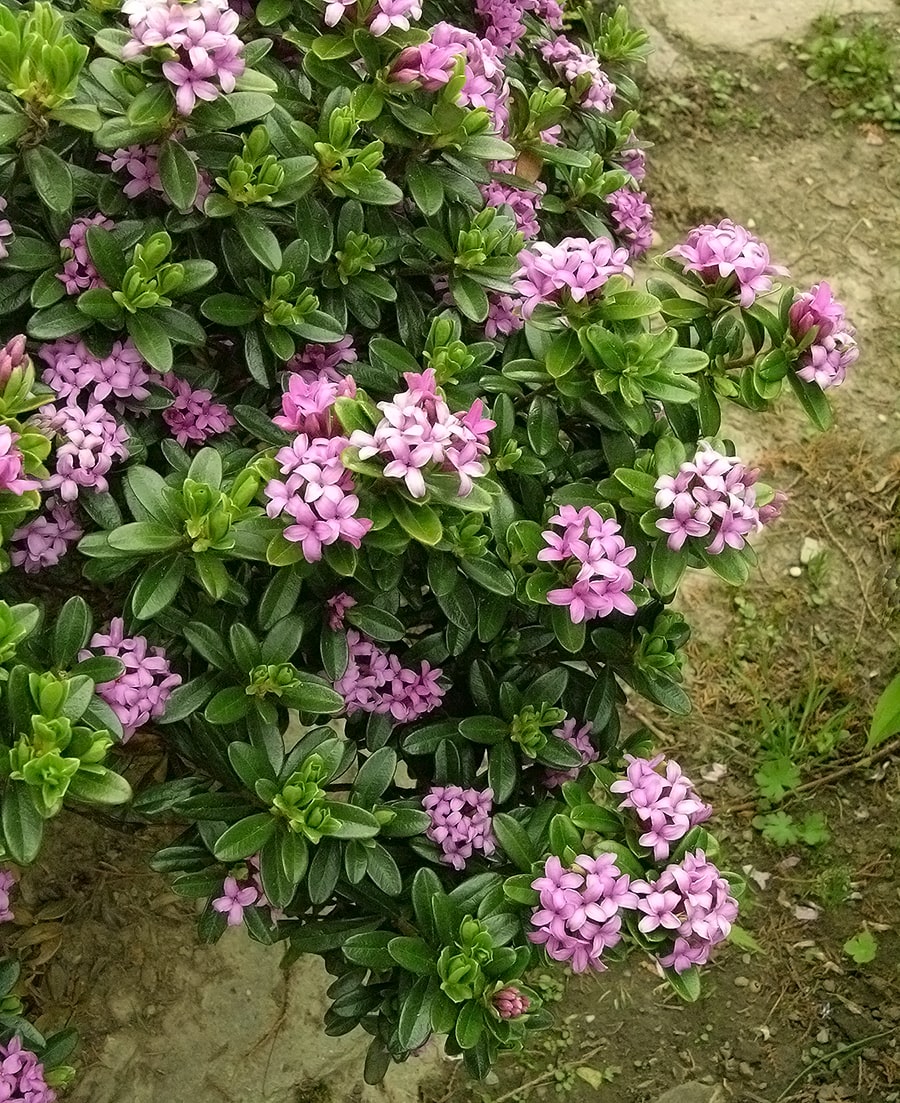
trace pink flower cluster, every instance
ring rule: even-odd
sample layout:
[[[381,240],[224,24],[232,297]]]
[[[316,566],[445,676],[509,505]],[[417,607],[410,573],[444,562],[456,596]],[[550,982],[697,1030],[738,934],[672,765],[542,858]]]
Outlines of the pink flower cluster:
[[[513,184],[493,179],[489,184],[480,187],[487,206],[493,207],[508,206],[512,211],[518,229],[527,240],[535,238],[540,232],[540,226],[537,219],[537,212],[540,207],[542,194],[546,191],[546,185],[536,184],[537,191],[521,188]],[[514,175],[516,170],[515,162],[498,162],[493,169],[499,173]]]
[[[727,293],[737,292],[740,305],[745,308],[751,306],[757,296],[769,292],[773,286],[772,275],[787,275],[787,269],[771,263],[768,247],[745,228],[726,218],[715,225],[702,225],[691,230],[685,242],[673,248],[666,255],[683,261],[683,271],[696,274],[704,284],[711,285],[728,280]]]
[[[32,574],[56,565],[74,543],[85,534],[77,519],[74,506],[51,497],[44,502],[44,511],[13,533],[10,554],[12,565],[24,568],[26,573]]]
[[[632,889],[637,896],[637,909],[643,913],[638,925],[641,932],[648,933],[661,929],[673,933],[674,942],[669,952],[659,957],[660,964],[680,974],[695,966],[707,964],[714,947],[727,938],[738,913],[738,903],[730,894],[730,885],[715,865],[708,861],[702,849],[685,855],[681,863],[668,865],[654,882],[632,881]]]
[[[349,594],[345,592],[340,592],[327,599],[326,604],[328,611],[327,622],[330,629],[337,631],[344,627],[346,611],[358,604],[356,600]]]
[[[37,480],[24,477],[24,467],[23,456],[17,445],[20,435],[10,429],[8,425],[0,424],[0,492],[7,492],[20,496],[25,492],[39,489],[41,483]]]
[[[544,60],[550,64],[560,78],[574,87],[580,106],[584,109],[607,113],[612,110],[616,87],[604,72],[596,55],[584,51],[561,34],[550,40],[539,44],[538,49]]]
[[[309,343],[288,361],[286,366],[288,370],[298,373],[309,382],[320,380],[340,383],[345,377],[344,372],[340,370],[344,365],[349,365],[359,360],[355,350],[352,336],[346,335],[336,342],[328,345]]]
[[[517,54],[522,52],[518,44],[526,31],[524,16],[529,13],[548,24],[552,29],[561,29],[563,10],[557,0],[476,0],[475,9],[485,26],[485,37],[502,52]]]
[[[591,763],[599,760],[600,753],[593,745],[590,739],[591,726],[587,723],[578,728],[577,721],[569,716],[559,728],[554,729],[552,734],[567,743],[581,755],[581,766],[567,769],[546,769],[542,779],[545,787],[551,789],[561,787],[564,782],[577,779],[582,769]]]
[[[507,986],[494,994],[491,1001],[492,1006],[501,1019],[518,1019],[527,1013],[531,1005],[531,1000],[526,996],[515,986]]]
[[[71,502],[75,500],[83,488],[104,492],[109,488],[106,477],[115,461],[128,458],[128,431],[100,404],[94,403],[85,410],[74,404],[41,407],[38,420],[41,428],[56,436],[55,470],[43,483],[44,489],[57,491],[62,501]]]
[[[524,300],[520,308],[523,318],[530,318],[536,306],[546,303],[564,305],[568,300],[578,303],[595,294],[614,275],[634,276],[628,262],[629,256],[627,248],[618,248],[606,237],[591,241],[585,238],[566,237],[555,246],[540,240],[518,254],[518,259],[521,267],[513,274],[512,281],[516,291]]]
[[[631,259],[636,259],[643,255],[651,246],[653,238],[653,212],[645,193],[627,188],[621,188],[606,196],[612,222],[612,229],[617,238],[625,245]]]
[[[456,52],[465,54],[465,74],[466,80],[458,101],[461,106],[474,108],[483,107],[488,111],[495,131],[502,134],[506,131],[509,115],[508,103],[509,91],[504,67],[500,53],[493,44],[469,31],[441,21],[431,29],[431,40],[434,46],[440,49],[455,48]]]
[[[162,62],[163,75],[174,86],[177,110],[185,117],[192,112],[198,100],[211,101],[234,90],[237,77],[244,73],[243,43],[235,33],[240,15],[229,7],[227,0],[202,0],[184,3],[179,0],[126,0],[121,9],[128,17],[132,38],[123,48],[123,58],[131,59],[159,46],[168,46],[177,53],[176,59]]]
[[[442,674],[441,668],[434,668],[424,660],[417,669],[403,666],[396,655],[384,652],[377,645],[354,629],[347,631],[348,665],[341,677],[334,684],[335,691],[343,697],[347,714],[352,715],[358,711],[373,713],[389,713],[398,723],[409,723],[440,707],[445,691],[439,680]],[[349,605],[345,604],[340,611],[341,618]],[[336,611],[332,608],[330,614],[333,624]]]
[[[840,385],[846,377],[847,370],[858,358],[859,352],[854,329],[847,320],[844,305],[835,299],[829,284],[824,281],[796,297],[789,311],[790,329],[795,340],[802,340],[814,326],[816,331],[813,342],[799,355],[797,375],[806,382],[815,383],[822,389]]]
[[[230,874],[224,881],[222,895],[212,901],[212,906],[215,911],[225,915],[228,926],[239,926],[244,920],[244,911],[250,907],[269,907],[273,922],[283,917],[283,912],[272,908],[264,890],[259,870],[259,855],[254,855],[247,859],[247,876],[239,880]]]
[[[486,338],[493,339],[500,337],[505,337],[520,330],[524,325],[524,320],[521,314],[521,301],[508,294],[494,293],[489,295],[489,312],[484,326]]]
[[[379,456],[388,460],[383,470],[384,477],[403,480],[413,498],[423,498],[427,491],[424,475],[429,471],[450,472],[458,477],[458,494],[463,498],[472,492],[475,479],[487,474],[484,459],[490,452],[488,434],[495,426],[495,422],[483,416],[484,403],[478,398],[462,416],[451,411],[443,397],[438,393],[434,368],[420,373],[403,373],[408,389],[395,395],[392,401],[377,404],[384,416],[371,434],[358,429],[352,433],[349,443],[358,448],[361,461]]]
[[[655,862],[668,859],[672,843],[681,840],[695,826],[708,820],[712,814],[712,807],[702,802],[694,790],[692,781],[683,773],[679,764],[673,761],[666,762],[663,754],[649,759],[626,755],[627,766],[626,777],[610,785],[610,791],[625,796],[618,808],[633,810],[645,830],[638,840],[642,845],[652,850]],[[661,774],[656,768],[665,764],[665,773]]]
[[[14,370],[24,365],[28,360],[26,353],[26,337],[22,333],[9,339],[4,345],[0,346],[0,388],[4,387]]]
[[[491,817],[493,794],[491,789],[481,791],[471,788],[464,789],[457,785],[433,786],[422,800],[423,807],[432,820],[426,832],[427,837],[437,844],[442,852],[442,861],[459,871],[464,869],[468,860],[477,852],[488,858],[496,849]]]
[[[151,377],[142,358],[130,339],[114,342],[108,356],[96,357],[78,338],[63,338],[40,347],[38,355],[48,366],[42,371],[41,380],[51,387],[60,399],[71,401],[83,396],[88,403],[101,403],[108,398],[139,402],[150,394],[146,386]]]
[[[617,867],[614,854],[602,853],[596,858],[580,854],[571,868],[564,868],[556,855],[547,859],[543,875],[532,882],[532,886],[540,895],[540,901],[531,918],[533,930],[528,933],[529,940],[543,946],[552,960],[569,962],[574,972],[581,973],[589,969],[601,972],[607,968],[601,959],[604,951],[621,941],[622,910],[637,908],[637,897],[631,886],[630,878]]]
[[[95,633],[78,657],[85,660],[93,655],[105,655],[120,659],[126,665],[123,673],[113,680],[97,685],[97,694],[113,709],[123,726],[123,742],[131,738],[138,729],[163,715],[172,690],[183,682],[181,676],[172,671],[164,650],[150,645],[144,636],[138,635],[131,637],[125,635],[123,618],[117,617],[111,620],[107,633]]]
[[[323,373],[311,378],[312,373],[304,371],[291,374],[288,380],[288,389],[282,395],[281,406],[282,412],[273,418],[273,422],[280,428],[297,433],[304,433],[311,437],[329,437],[340,433],[340,426],[336,423],[331,411],[337,396],[355,396],[356,386],[352,376],[346,376],[337,381],[331,381]]]
[[[352,476],[343,466],[340,455],[349,442],[345,437],[310,437],[305,433],[299,433],[290,445],[279,450],[275,458],[285,479],[271,479],[265,487],[268,516],[274,518],[284,513],[294,521],[283,530],[286,540],[301,544],[304,557],[309,563],[321,559],[323,547],[341,540],[358,549],[362,538],[372,526],[371,520],[357,516],[360,501],[355,494]]]
[[[538,560],[561,564],[568,575],[575,574],[568,586],[548,591],[547,598],[551,604],[567,607],[573,623],[577,624],[587,619],[607,616],[615,610],[627,615],[636,613],[636,605],[628,594],[636,582],[628,566],[636,556],[636,549],[626,544],[617,521],[604,519],[591,507],[576,508],[566,504],[547,524],[563,529],[562,535],[549,529],[542,533],[546,546],[538,552]]]
[[[43,1065],[34,1052],[24,1047],[21,1038],[15,1034],[6,1044],[0,1043],[0,1099],[13,1103],[55,1103],[57,1095],[46,1083]]]
[[[159,382],[174,394],[174,402],[162,412],[162,416],[172,435],[183,448],[188,442],[202,443],[211,437],[223,434],[233,427],[236,422],[225,405],[215,401],[212,392],[205,388],[195,388],[187,381],[170,372],[160,377]]]
[[[11,870],[0,868],[0,923],[11,922],[14,918],[14,914],[10,906],[10,898],[11,892],[17,882]]]
[[[657,520],[656,527],[668,534],[667,545],[673,550],[679,550],[689,538],[699,539],[712,538],[705,546],[707,553],[719,555],[727,546],[736,550],[743,549],[749,535],[760,531],[763,526],[778,517],[785,499],[783,494],[776,495],[772,502],[762,507],[757,506],[755,486],[759,471],[747,468],[738,458],[726,456],[703,444],[693,460],[683,463],[675,476],[661,476],[656,482],[656,506],[669,514]]]
[[[99,275],[88,250],[86,240],[86,231],[93,226],[98,226],[111,231],[116,224],[100,212],[90,217],[82,217],[75,220],[70,227],[68,233],[60,242],[64,260],[63,271],[57,274],[57,278],[65,285],[66,292],[71,295],[77,295],[86,290],[98,288],[106,286]]]
[[[6,219],[0,218],[0,260],[5,259],[8,255],[8,251],[6,247],[6,241],[10,239],[13,235],[13,230],[10,222]],[[7,201],[4,196],[0,196],[0,214],[6,210],[7,206]]]
[[[422,17],[422,0],[376,0],[369,15],[369,31],[376,37],[384,36],[392,27],[407,32],[412,22]],[[355,8],[356,0],[329,0],[325,11],[324,22],[329,27],[335,26],[343,17],[348,9]]]

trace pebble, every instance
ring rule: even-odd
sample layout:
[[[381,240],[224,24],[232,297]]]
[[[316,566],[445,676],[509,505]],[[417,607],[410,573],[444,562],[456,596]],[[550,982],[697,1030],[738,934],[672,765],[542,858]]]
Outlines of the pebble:
[[[740,975],[735,977],[733,982],[736,987],[745,988],[750,986],[750,980],[744,976]]]
[[[792,578],[798,578],[802,576],[803,572],[802,567],[795,565],[789,568],[788,573]]]
[[[804,537],[801,547],[799,558],[802,565],[808,565],[815,557],[821,553],[823,546],[819,540],[811,537]]]

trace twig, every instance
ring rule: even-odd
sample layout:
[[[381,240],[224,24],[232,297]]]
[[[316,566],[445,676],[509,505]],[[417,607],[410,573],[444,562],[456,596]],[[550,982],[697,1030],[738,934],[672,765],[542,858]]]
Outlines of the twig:
[[[554,1078],[557,1072],[560,1071],[559,1067],[554,1067],[542,1073],[533,1079],[506,1092],[492,1101],[492,1103],[503,1103],[530,1089]],[[567,1069],[584,1063],[592,1058],[605,1047],[606,1041],[600,1043],[588,1051],[565,1063],[562,1068]]]
[[[808,1078],[811,1072],[824,1062],[829,1061],[853,1054],[879,1038],[892,1034],[892,1030],[885,1030],[855,1041],[821,1056],[804,1068],[788,1085],[773,1103],[779,1103],[787,1097],[796,1085]]]
[[[867,587],[858,563],[834,533],[820,504],[816,501],[815,509],[827,534],[839,551],[851,565],[857,578],[861,595],[867,610],[872,618],[877,623],[883,619],[875,610],[870,600]],[[887,633],[893,637],[892,633]]]
[[[860,755],[850,763],[820,776],[798,786],[790,792],[790,796],[809,791],[854,772],[858,769],[871,765],[900,751],[900,740],[895,740],[876,751]],[[723,811],[728,814],[734,814],[755,810],[758,804],[754,799],[738,805],[726,806]]]
[[[651,719],[636,706],[628,702],[625,707],[627,713],[633,717],[641,724],[650,730],[657,738],[665,743],[671,742],[671,735],[665,732]]]

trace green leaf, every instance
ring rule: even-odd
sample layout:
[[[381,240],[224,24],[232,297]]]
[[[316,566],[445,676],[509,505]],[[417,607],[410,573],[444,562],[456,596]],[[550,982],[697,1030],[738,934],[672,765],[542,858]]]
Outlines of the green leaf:
[[[787,377],[792,388],[800,403],[810,420],[819,430],[824,431],[830,428],[833,423],[833,414],[827,396],[817,384],[801,380],[794,371],[790,371]]]
[[[529,873],[538,856],[534,845],[528,833],[519,821],[505,813],[496,813],[493,818],[493,828],[502,849],[514,864],[521,870]]]
[[[7,851],[14,862],[20,865],[29,865],[36,858],[42,842],[44,821],[33,800],[31,788],[25,782],[7,782],[2,798],[2,819],[3,835]]]
[[[388,949],[389,944],[395,936],[392,931],[373,931],[352,935],[342,941],[340,947],[345,957],[352,963],[377,971],[390,970],[395,963]]]
[[[71,209],[74,196],[74,188],[71,171],[67,163],[53,150],[46,143],[26,149],[23,156],[25,166],[37,194],[43,204],[54,213],[64,214]]]
[[[867,928],[846,941],[843,946],[844,952],[858,965],[867,964],[873,960],[877,954],[878,944],[874,935]]]
[[[797,788],[802,779],[800,771],[796,764],[788,756],[779,756],[766,759],[754,776],[761,795],[770,801],[779,801],[791,791]]]
[[[156,521],[142,521],[125,524],[109,533],[108,538],[111,547],[121,551],[143,554],[172,550],[181,546],[185,540],[180,533]]]
[[[556,405],[548,396],[536,396],[529,407],[526,424],[528,439],[533,450],[540,456],[546,456],[558,445],[559,433],[559,426]]]
[[[244,718],[249,710],[251,703],[251,698],[240,685],[220,690],[207,704],[204,714],[205,719],[210,723],[215,725],[232,724]]]
[[[413,161],[407,172],[407,185],[414,201],[422,213],[427,216],[436,215],[444,203],[444,192],[440,174],[427,162]]]
[[[160,181],[164,191],[176,209],[182,212],[191,211],[197,197],[200,179],[198,170],[194,161],[185,147],[176,139],[169,137],[160,146],[158,162]]]
[[[405,634],[405,627],[398,618],[374,605],[357,605],[347,610],[346,619],[366,635],[379,642],[394,642],[402,639]]]
[[[666,598],[674,594],[687,568],[687,548],[675,550],[669,549],[665,540],[659,540],[654,544],[651,556],[650,572],[654,588],[661,597]]]
[[[92,619],[89,607],[83,598],[76,595],[67,600],[59,613],[54,629],[52,649],[53,662],[57,667],[65,669],[75,663],[78,652],[85,647],[91,632]]]
[[[508,800],[514,791],[520,775],[520,767],[515,750],[509,741],[496,744],[490,748],[488,756],[488,782],[494,792],[497,803],[501,804]]]
[[[206,298],[201,305],[201,311],[204,316],[215,323],[233,327],[248,325],[257,319],[260,313],[260,306],[252,300],[243,296],[230,293],[219,293]]]
[[[441,522],[437,513],[427,505],[410,504],[405,499],[395,496],[390,503],[393,514],[400,525],[410,537],[427,546],[433,546],[440,542],[443,532]]]
[[[132,797],[131,787],[125,778],[102,766],[79,770],[71,779],[67,793],[73,798],[90,804],[117,805],[128,803]]]
[[[397,1041],[403,1050],[413,1050],[425,1043],[430,1031],[433,992],[439,991],[437,986],[431,984],[431,978],[421,976],[414,982],[402,1004],[397,1031]]]
[[[488,315],[489,307],[489,300],[483,287],[468,275],[451,275],[449,282],[450,292],[456,305],[464,316],[474,322],[479,323],[484,322]]]
[[[133,314],[129,313],[126,319],[127,330],[138,351],[150,366],[163,373],[171,371],[173,364],[173,355],[170,337],[164,325],[145,310],[140,310]]]
[[[434,954],[424,940],[418,937],[400,936],[391,940],[388,946],[388,951],[394,961],[407,971],[423,975],[428,975],[434,972],[435,966]]]
[[[701,993],[701,979],[699,967],[694,966],[680,974],[671,969],[665,969],[666,979],[675,992],[686,1002],[696,1002]]]
[[[212,673],[206,673],[175,688],[172,692],[167,702],[165,712],[157,722],[161,724],[173,723],[183,719],[202,708],[212,693],[216,683],[216,675]]]
[[[900,731],[900,674],[898,674],[883,691],[876,705],[866,743],[867,749],[875,748]]]
[[[283,702],[289,707],[302,712],[332,714],[339,712],[344,706],[344,699],[330,687],[310,680],[301,680],[298,686],[285,691],[282,696]]]
[[[371,755],[362,765],[353,784],[354,795],[361,801],[370,804],[383,795],[394,778],[397,766],[397,754],[391,747],[382,747]]]
[[[455,1027],[455,1037],[461,1049],[470,1050],[475,1047],[481,1038],[485,1028],[484,1012],[480,1005],[474,1001],[467,1001],[460,1010]]]
[[[67,299],[45,308],[38,310],[32,315],[27,324],[27,334],[38,341],[51,341],[68,336],[72,336],[90,327],[92,320],[80,311],[73,301]]]
[[[272,230],[247,211],[240,211],[235,215],[234,223],[242,240],[252,255],[266,268],[273,272],[278,272],[282,265],[282,251],[277,239]]]
[[[512,597],[515,593],[515,581],[511,573],[499,564],[486,556],[476,558],[464,558],[459,561],[459,567],[466,575],[484,589],[504,597]]]
[[[229,827],[217,840],[213,849],[216,859],[227,863],[240,861],[258,852],[275,833],[277,828],[276,819],[270,813],[259,813],[243,819]]]

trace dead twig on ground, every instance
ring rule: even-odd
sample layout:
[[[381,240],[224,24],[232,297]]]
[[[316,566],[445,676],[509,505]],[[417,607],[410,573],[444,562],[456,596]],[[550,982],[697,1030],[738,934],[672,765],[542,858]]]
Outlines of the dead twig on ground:
[[[865,768],[900,751],[900,740],[895,740],[873,752],[866,752],[849,763],[800,785],[790,792],[790,796],[808,792],[854,772],[859,769]],[[722,810],[727,814],[737,814],[756,810],[758,801],[751,800],[735,806],[727,806]]]

